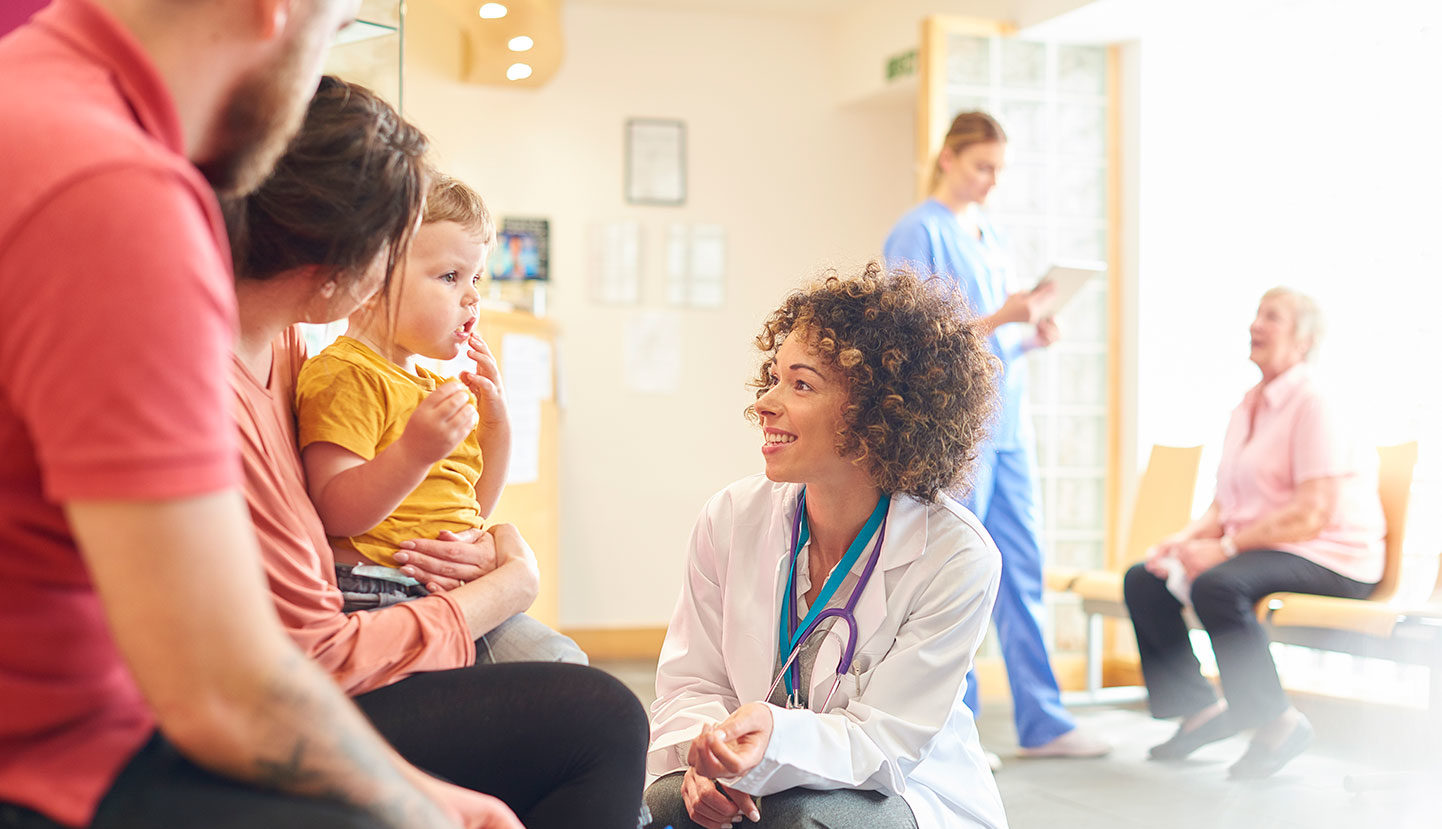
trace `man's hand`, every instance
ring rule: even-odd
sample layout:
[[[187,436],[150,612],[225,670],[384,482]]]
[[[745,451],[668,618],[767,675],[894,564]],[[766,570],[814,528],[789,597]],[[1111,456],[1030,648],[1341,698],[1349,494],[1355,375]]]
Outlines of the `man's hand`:
[[[421,402],[409,419],[401,436],[397,442],[403,446],[410,457],[429,466],[447,457],[476,427],[479,417],[464,386],[459,383],[448,382],[441,385]]]
[[[492,572],[498,566],[494,536],[480,530],[467,530],[460,533],[441,531],[435,539],[415,539],[403,542],[394,557],[402,572],[424,584],[432,593],[450,590]]]
[[[499,799],[434,778],[427,776],[418,787],[441,805],[448,815],[465,829],[524,829],[523,825],[509,807]]]

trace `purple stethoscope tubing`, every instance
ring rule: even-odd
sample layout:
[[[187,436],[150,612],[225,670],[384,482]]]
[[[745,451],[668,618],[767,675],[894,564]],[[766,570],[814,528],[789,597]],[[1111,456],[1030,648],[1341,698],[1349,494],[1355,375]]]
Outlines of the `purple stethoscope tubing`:
[[[860,596],[866,587],[877,564],[884,539],[888,515],[882,517],[874,547],[856,584],[843,607],[826,609],[817,614],[805,628],[767,692],[766,699],[770,699],[788,671],[792,671],[792,688],[800,688],[800,670],[796,661],[808,637],[828,618],[839,619],[849,630],[836,671],[836,675],[820,709],[825,711],[843,676],[850,671],[854,657],[858,630],[854,610]],[[798,555],[803,505],[798,502],[791,535],[793,558]],[[787,631],[793,634],[800,621],[796,612],[795,581],[789,581],[787,589],[792,591]]]

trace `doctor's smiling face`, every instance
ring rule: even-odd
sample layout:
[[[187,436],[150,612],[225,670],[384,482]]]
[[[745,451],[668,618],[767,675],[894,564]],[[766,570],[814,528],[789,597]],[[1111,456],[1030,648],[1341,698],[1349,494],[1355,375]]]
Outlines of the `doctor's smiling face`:
[[[851,401],[843,372],[820,355],[802,333],[794,332],[780,345],[770,368],[772,383],[756,401],[754,409],[763,433],[762,453],[765,460],[767,477],[773,481],[812,484],[852,482],[861,470],[838,452],[838,437],[844,430],[843,407]]]

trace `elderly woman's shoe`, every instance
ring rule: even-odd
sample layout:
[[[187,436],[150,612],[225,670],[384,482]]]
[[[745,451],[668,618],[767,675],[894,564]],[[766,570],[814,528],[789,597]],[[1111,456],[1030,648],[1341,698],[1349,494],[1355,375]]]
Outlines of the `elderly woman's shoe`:
[[[1168,740],[1151,748],[1149,752],[1150,759],[1162,761],[1183,759],[1203,746],[1233,736],[1239,730],[1233,723],[1228,711],[1223,710],[1189,731],[1180,726],[1176,733]]]
[[[1275,745],[1269,745],[1255,736],[1246,753],[1229,768],[1229,779],[1257,779],[1269,777],[1307,749],[1314,740],[1314,730],[1305,716],[1298,714],[1297,719],[1288,735]]]

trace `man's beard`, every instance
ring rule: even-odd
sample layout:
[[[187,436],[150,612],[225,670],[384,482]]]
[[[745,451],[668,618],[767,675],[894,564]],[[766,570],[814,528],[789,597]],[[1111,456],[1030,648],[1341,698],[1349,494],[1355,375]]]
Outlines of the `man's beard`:
[[[303,64],[300,43],[292,43],[291,47],[277,65],[255,69],[239,80],[228,96],[221,111],[215,133],[214,150],[209,157],[196,165],[221,197],[241,197],[256,189],[268,176],[303,122],[309,99],[319,81],[317,77],[302,88],[297,81]]]

